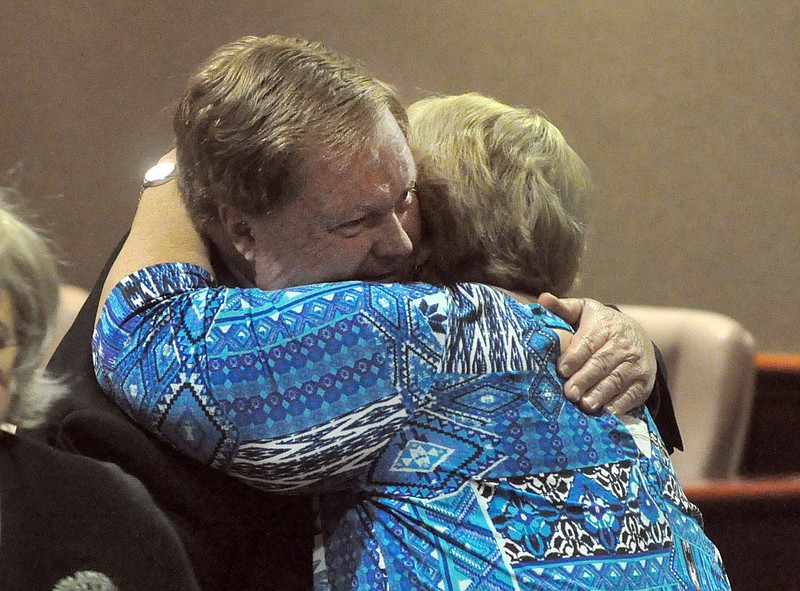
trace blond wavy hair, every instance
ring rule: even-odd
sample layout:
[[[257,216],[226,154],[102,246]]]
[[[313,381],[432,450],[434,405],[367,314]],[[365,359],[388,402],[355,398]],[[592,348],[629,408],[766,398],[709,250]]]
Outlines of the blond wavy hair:
[[[585,247],[588,201],[591,185],[587,168],[556,127],[542,116],[527,109],[512,107],[475,93],[426,98],[409,106],[409,142],[417,164],[420,205],[431,255],[419,270],[420,279],[445,283],[476,281],[537,295],[545,291],[563,296],[574,283]]]
[[[0,187],[0,293],[8,294],[14,316],[15,340],[19,350],[12,370],[9,387],[10,403],[6,416],[0,417],[0,421],[22,427],[33,427],[41,422],[47,409],[53,401],[64,393],[63,385],[45,373],[41,367],[48,343],[55,327],[59,301],[59,281],[56,263],[48,241],[13,212],[10,203],[14,192]]]

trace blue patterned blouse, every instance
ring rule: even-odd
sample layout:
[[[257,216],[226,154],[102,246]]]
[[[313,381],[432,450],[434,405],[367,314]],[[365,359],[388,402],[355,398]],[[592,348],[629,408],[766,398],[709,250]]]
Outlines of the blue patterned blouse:
[[[553,329],[567,326],[538,306],[524,306],[489,287],[467,283],[450,289],[421,284],[376,284],[353,282],[305,286],[272,292],[215,287],[210,276],[198,267],[179,263],[154,266],[127,277],[111,293],[94,338],[95,367],[100,384],[137,423],[186,454],[266,491],[316,495],[319,529],[314,561],[315,589],[476,591],[528,589],[623,590],[730,589],[717,550],[702,532],[699,514],[684,496],[650,417],[642,410],[623,417],[585,415],[564,399],[555,367],[560,342]]]

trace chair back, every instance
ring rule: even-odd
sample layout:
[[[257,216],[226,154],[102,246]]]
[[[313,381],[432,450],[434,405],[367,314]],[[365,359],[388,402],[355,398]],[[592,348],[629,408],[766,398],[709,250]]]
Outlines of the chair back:
[[[755,365],[755,346],[753,337],[742,325],[728,316],[708,311],[678,308],[626,305],[619,308],[640,323],[662,352],[668,370],[668,383],[686,451],[673,453],[672,460],[681,482],[685,486],[711,479],[728,479],[737,475],[747,437],[754,395]]]

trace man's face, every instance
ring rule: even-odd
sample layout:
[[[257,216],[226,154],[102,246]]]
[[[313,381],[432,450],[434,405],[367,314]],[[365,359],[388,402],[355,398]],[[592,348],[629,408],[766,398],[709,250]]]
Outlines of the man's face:
[[[346,162],[331,162],[323,152],[310,154],[298,172],[297,194],[267,214],[249,222],[254,243],[251,255],[254,264],[256,285],[263,289],[274,289],[319,282],[355,279],[382,281],[397,281],[408,278],[412,266],[411,253],[420,240],[421,228],[417,198],[413,189],[416,178],[416,170],[409,148],[395,119],[387,113],[366,151]]]

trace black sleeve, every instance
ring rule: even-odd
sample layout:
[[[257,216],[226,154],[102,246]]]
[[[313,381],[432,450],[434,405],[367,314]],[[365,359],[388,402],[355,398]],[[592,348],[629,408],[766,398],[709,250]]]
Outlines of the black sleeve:
[[[671,454],[677,449],[683,451],[683,443],[668,386],[668,374],[665,362],[661,353],[657,346],[653,343],[657,364],[656,380],[652,391],[646,402],[646,406],[652,415],[666,448],[667,452]],[[605,304],[615,310],[622,313],[616,305]]]
[[[3,474],[2,557],[0,561],[0,587],[5,591],[40,589],[114,589],[148,591],[171,589],[185,591],[200,591],[184,547],[172,524],[137,480],[112,465],[61,452],[26,439],[5,434],[0,442],[0,466]]]
[[[657,364],[657,371],[655,384],[652,392],[646,403],[651,413],[668,452],[672,454],[675,449],[683,451],[683,443],[668,386],[668,379],[666,366],[661,351],[654,345]]]

